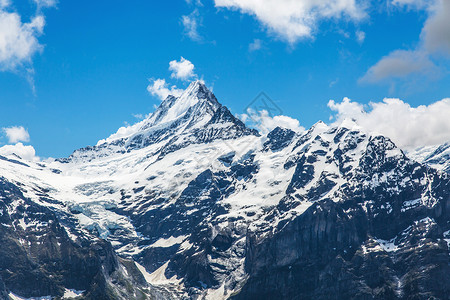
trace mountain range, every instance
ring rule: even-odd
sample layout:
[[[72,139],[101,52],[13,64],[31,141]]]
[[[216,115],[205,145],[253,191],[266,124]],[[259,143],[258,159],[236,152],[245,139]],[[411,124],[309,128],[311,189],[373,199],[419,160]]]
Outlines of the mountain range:
[[[349,119],[334,127],[320,121],[303,133],[278,126],[265,135],[248,127],[228,110],[201,81],[195,81],[178,97],[168,96],[154,112],[125,132],[119,132],[93,146],[76,150],[69,157],[35,162],[25,160],[16,155],[0,156],[0,299],[357,299],[450,299],[450,143],[405,152],[386,136],[369,134]]]

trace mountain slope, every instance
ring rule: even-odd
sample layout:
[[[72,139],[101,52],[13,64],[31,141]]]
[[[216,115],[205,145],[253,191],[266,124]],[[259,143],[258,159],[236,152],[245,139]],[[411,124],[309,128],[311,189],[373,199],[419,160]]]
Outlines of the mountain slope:
[[[421,147],[412,151],[408,153],[411,158],[417,161],[421,162],[430,166],[434,168],[445,172],[450,173],[450,141],[441,145]]]
[[[28,212],[28,205],[41,207],[59,225],[60,239],[66,239],[68,247],[80,239],[87,241],[79,249],[81,254],[100,243],[113,262],[92,282],[96,286],[122,278],[123,285],[134,284],[134,289],[115,289],[112,296],[105,287],[100,294],[107,299],[139,294],[142,298],[239,299],[427,299],[431,297],[445,300],[449,292],[450,176],[413,160],[386,137],[369,135],[349,120],[335,128],[319,122],[306,132],[297,132],[279,127],[262,136],[234,117],[201,82],[193,82],[180,98],[169,96],[156,111],[125,134],[116,134],[94,146],[75,151],[69,158],[39,164],[11,158],[0,159],[0,173],[6,182],[15,186],[22,202],[14,206]],[[90,298],[90,285],[70,285],[57,273],[69,269],[60,262],[61,268],[47,272],[62,279],[48,281],[56,288],[28,291],[10,276],[10,266],[0,275],[6,291],[23,296],[61,295],[64,289],[84,290],[83,297]],[[34,219],[10,213],[4,228],[34,225]],[[5,234],[21,251],[28,251],[20,231]],[[4,185],[3,203],[10,206],[14,197]],[[51,236],[57,233],[45,231],[31,235]],[[35,264],[45,269],[47,262],[38,260]],[[59,249],[46,257],[58,257]],[[0,252],[0,258],[7,257],[7,253]],[[35,257],[32,252],[22,257]]]

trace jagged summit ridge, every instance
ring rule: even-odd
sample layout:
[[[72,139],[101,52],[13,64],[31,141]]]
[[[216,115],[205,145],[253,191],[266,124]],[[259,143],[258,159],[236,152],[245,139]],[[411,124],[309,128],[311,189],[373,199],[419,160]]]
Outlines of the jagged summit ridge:
[[[170,95],[163,101],[154,113],[149,116],[142,129],[145,129],[150,127],[172,122],[182,117],[191,111],[196,111],[196,113],[201,115],[210,116],[220,107],[220,105],[213,93],[208,89],[202,81],[198,80],[191,83],[185,91],[178,97]]]

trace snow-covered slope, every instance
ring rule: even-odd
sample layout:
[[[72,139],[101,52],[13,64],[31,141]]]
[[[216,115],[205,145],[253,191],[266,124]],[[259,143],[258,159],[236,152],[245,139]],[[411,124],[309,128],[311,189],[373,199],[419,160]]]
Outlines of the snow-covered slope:
[[[450,173],[450,141],[441,145],[420,147],[420,148],[414,150],[409,152],[408,154],[411,158],[415,160],[426,164],[438,170]]]
[[[302,133],[279,127],[264,136],[248,128],[230,113],[200,81],[191,84],[179,98],[169,96],[153,114],[126,133],[116,134],[94,146],[75,151],[69,158],[39,163],[28,162],[16,157],[0,157],[0,175],[23,194],[23,198],[52,212],[70,242],[80,244],[80,240],[106,240],[118,256],[113,278],[124,278],[135,285],[142,297],[209,299],[304,299],[397,298],[427,295],[439,298],[450,288],[448,284],[430,285],[428,281],[441,280],[450,273],[448,259],[450,181],[448,175],[411,160],[385,136],[371,136],[349,121],[335,128],[320,122]],[[23,296],[63,295],[66,289],[91,291],[87,283],[55,284],[59,289],[29,291],[0,268],[0,285],[4,280],[7,291]],[[5,193],[1,201],[8,201],[8,214],[16,216],[16,220],[2,221],[5,226],[27,228],[35,221],[14,212],[24,204],[12,204],[10,193]],[[104,298],[117,299],[123,290],[116,289],[113,296],[105,292]],[[414,275],[419,268],[424,270],[420,278]],[[28,249],[26,238],[22,237],[24,250]],[[106,276],[106,282],[114,280]]]

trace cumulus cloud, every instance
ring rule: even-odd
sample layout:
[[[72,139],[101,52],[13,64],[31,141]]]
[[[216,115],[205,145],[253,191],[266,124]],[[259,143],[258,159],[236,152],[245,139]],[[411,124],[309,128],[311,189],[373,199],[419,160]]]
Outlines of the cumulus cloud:
[[[450,98],[444,99],[431,104],[414,107],[399,99],[388,98],[376,103],[372,102],[365,106],[357,102],[354,102],[345,97],[342,102],[338,103],[332,100],[329,101],[328,106],[335,113],[334,117],[335,125],[341,123],[347,119],[352,119],[360,126],[372,134],[381,134],[389,137],[399,146],[407,150],[423,146],[435,145],[450,141]]]
[[[29,142],[30,138],[30,136],[27,130],[22,126],[11,126],[13,127],[8,127],[2,128],[2,131],[6,134],[9,143],[25,142]]]
[[[191,78],[196,77],[196,75],[194,72],[194,64],[188,60],[184,59],[186,58],[181,57],[180,61],[178,61],[174,60],[169,62],[169,70],[172,71],[171,77],[174,78],[184,80],[188,80]]]
[[[181,17],[181,22],[184,28],[185,33],[191,40],[196,41],[201,41],[201,37],[198,31],[199,26],[200,28],[201,21],[200,16],[198,12],[198,10],[194,10],[190,15],[185,15]]]
[[[358,4],[356,0],[324,0],[320,1],[312,0],[300,0],[296,1],[290,0],[215,0],[215,6],[225,8],[238,10],[243,13],[252,15],[258,20],[270,31],[274,33],[284,40],[292,44],[302,38],[307,38],[312,37],[315,28],[318,22],[323,19],[337,19],[345,17],[347,19],[357,21],[365,17],[366,15],[363,5]]]
[[[148,84],[147,90],[151,95],[156,96],[160,99],[162,100],[166,99],[169,95],[178,96],[180,96],[183,91],[182,89],[179,89],[174,85],[170,87],[169,86],[166,82],[165,79],[157,79],[155,80],[151,80],[149,86]]]
[[[4,156],[8,156],[15,155],[23,159],[30,161],[39,161],[40,159],[36,155],[36,153],[34,147],[29,145],[23,145],[22,143],[18,143],[14,145],[6,145],[2,147],[0,147],[0,155]]]
[[[437,68],[431,60],[426,52],[422,51],[415,51],[397,50],[384,57],[368,70],[366,74],[359,80],[362,82],[379,82],[386,79],[403,78],[412,74],[437,74],[438,72]]]
[[[305,130],[304,127],[300,126],[300,122],[296,119],[283,115],[271,116],[269,114],[266,110],[262,110],[257,112],[251,109],[248,109],[247,114],[243,114],[239,116],[243,122],[250,123],[250,125],[254,127],[263,134],[268,133],[277,127],[287,128],[297,132],[302,132]]]

